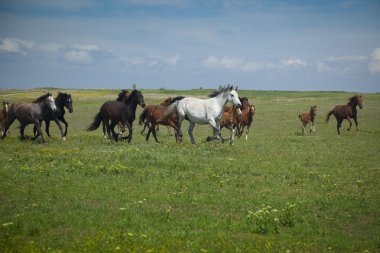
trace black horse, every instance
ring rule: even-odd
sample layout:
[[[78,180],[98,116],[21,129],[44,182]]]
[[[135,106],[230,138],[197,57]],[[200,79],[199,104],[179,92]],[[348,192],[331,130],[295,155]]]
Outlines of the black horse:
[[[65,113],[65,107],[68,109],[69,113],[73,113],[72,101],[71,94],[58,92],[58,94],[56,98],[55,99],[55,104],[58,110],[54,111],[53,111],[48,108],[46,108],[43,112],[42,117],[45,122],[45,131],[50,138],[51,136],[49,131],[50,121],[55,121],[59,128],[60,129],[63,140],[66,140],[68,125],[68,124],[64,117]],[[65,130],[64,133],[61,125],[60,125],[59,121],[63,122],[65,126]],[[36,135],[37,130],[35,126],[33,130],[34,135]],[[40,121],[41,125],[42,121]]]
[[[6,119],[0,123],[0,127],[4,129],[2,137],[3,139],[6,135],[7,131],[13,122],[17,119],[21,124],[20,129],[20,134],[22,139],[25,139],[24,132],[25,127],[29,124],[34,124],[39,134],[32,139],[36,142],[37,137],[41,135],[42,142],[46,143],[45,138],[44,140],[42,129],[41,131],[40,121],[43,120],[42,115],[44,110],[48,108],[53,111],[55,111],[56,107],[54,99],[50,93],[47,93],[37,99],[31,103],[16,103],[12,104],[9,110],[8,115]]]
[[[132,125],[135,118],[135,113],[138,104],[143,108],[145,107],[145,104],[143,96],[141,92],[137,90],[133,90],[128,97],[123,101],[109,101],[104,103],[100,108],[100,112],[96,114],[92,123],[87,129],[87,131],[94,131],[99,127],[101,122],[105,125],[108,134],[111,138],[111,132],[114,141],[118,142],[118,135],[115,133],[114,128],[119,122],[121,122],[128,127],[129,132],[129,136],[122,138],[127,140],[129,144],[132,139]],[[111,123],[108,122],[111,121]]]
[[[128,98],[130,94],[128,90],[124,89],[118,94],[118,96],[116,100],[117,101],[121,102],[125,102],[127,98]],[[120,122],[118,124],[119,129],[119,133],[120,137],[125,130],[124,124]],[[107,130],[105,124],[103,123],[102,125],[104,137],[107,138]]]

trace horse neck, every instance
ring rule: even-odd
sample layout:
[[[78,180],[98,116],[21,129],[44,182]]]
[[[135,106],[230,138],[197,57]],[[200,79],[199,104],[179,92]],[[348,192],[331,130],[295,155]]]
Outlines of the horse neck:
[[[355,110],[357,105],[358,105],[357,101],[356,100],[353,100],[349,101],[347,105],[351,107],[352,110]]]
[[[125,105],[126,103],[127,107],[129,107],[133,116],[135,116],[136,108],[137,108],[138,102],[137,102],[133,99],[130,97],[129,98],[125,100]]]
[[[310,118],[313,120],[315,116],[314,115],[314,110],[311,109],[309,113]]]
[[[228,95],[224,92],[222,93],[215,97],[214,97],[210,99],[214,99],[217,103],[218,104],[221,106],[221,110],[223,110],[228,101]]]
[[[55,100],[55,102],[57,109],[64,110],[64,98],[62,97],[57,97]]]

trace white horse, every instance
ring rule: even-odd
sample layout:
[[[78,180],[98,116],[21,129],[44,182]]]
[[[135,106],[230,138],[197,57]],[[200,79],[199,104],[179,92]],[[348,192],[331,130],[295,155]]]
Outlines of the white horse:
[[[188,131],[192,144],[196,145],[193,135],[193,131],[195,124],[209,124],[213,127],[214,135],[213,137],[208,137],[207,141],[215,139],[221,139],[220,125],[220,121],[223,115],[224,109],[227,102],[232,102],[232,104],[240,108],[241,104],[238,94],[236,91],[238,89],[229,85],[229,86],[216,90],[210,94],[208,99],[202,99],[191,97],[187,97],[174,103],[170,106],[168,108],[165,115],[169,115],[176,110],[178,115],[178,120],[177,125],[178,131],[176,135],[178,143],[182,141],[182,136],[181,125],[184,119],[189,120],[189,127]]]

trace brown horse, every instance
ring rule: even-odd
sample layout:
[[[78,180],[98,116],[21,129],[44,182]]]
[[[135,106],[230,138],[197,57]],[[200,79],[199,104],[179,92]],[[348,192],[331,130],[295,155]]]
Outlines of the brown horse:
[[[242,110],[241,108],[242,113],[239,124],[237,130],[237,136],[240,138],[242,135],[244,131],[245,126],[246,127],[246,131],[245,134],[246,140],[248,139],[249,129],[253,121],[253,117],[255,113],[255,109],[254,105],[250,105],[247,97],[243,97],[239,98],[242,104]]]
[[[117,134],[115,133],[114,128],[119,122],[128,127],[129,132],[128,136],[122,139],[126,139],[130,144],[132,140],[132,131],[133,133],[132,125],[135,118],[135,114],[138,104],[144,109],[145,105],[144,98],[141,92],[137,90],[133,90],[125,101],[109,101],[104,103],[100,108],[100,112],[96,114],[92,123],[87,129],[87,131],[93,131],[97,129],[100,125],[101,122],[105,125],[108,136],[113,138],[113,140],[117,142],[119,139]]]
[[[13,122],[17,119],[21,123],[20,130],[20,134],[22,139],[24,139],[24,131],[25,127],[29,124],[34,124],[39,134],[32,139],[36,142],[37,137],[41,135],[42,143],[46,143],[45,138],[44,140],[42,129],[41,131],[40,121],[43,120],[42,115],[45,110],[49,110],[56,111],[56,107],[55,102],[53,97],[49,92],[37,99],[31,103],[16,103],[12,104],[9,110],[7,118],[0,123],[0,127],[5,129],[2,136],[3,139],[5,136],[7,131]]]
[[[310,124],[310,133],[315,132],[315,127],[314,123],[317,109],[317,106],[315,105],[313,106],[311,106],[310,111],[299,114],[299,117],[301,121],[302,125],[302,135],[306,134],[305,133],[305,129],[308,123]]]
[[[168,106],[172,103],[172,99],[173,98],[169,97],[167,98],[161,103],[159,104],[163,106]],[[142,130],[139,132],[142,134],[144,133],[146,128],[148,127],[149,130],[150,126],[150,122],[148,121],[147,121],[145,123],[144,121],[144,126]],[[172,135],[171,131],[170,133],[170,128],[171,127],[167,126],[168,133],[171,137]],[[157,124],[156,127],[156,133],[159,129],[159,124]],[[152,106],[148,105],[144,110],[150,110],[148,109]]]
[[[234,139],[235,133],[235,129],[238,125],[240,121],[242,113],[241,109],[235,106],[230,107],[226,106],[225,106],[222,118],[220,122],[221,130],[223,127],[230,130],[230,143],[232,146]],[[222,142],[226,139],[222,138]]]
[[[157,143],[159,143],[156,133],[158,124],[174,128],[175,130],[176,141],[178,141],[177,135],[178,129],[176,125],[178,119],[176,111],[172,113],[167,117],[163,118],[163,114],[164,115],[169,105],[175,102],[184,98],[183,96],[178,96],[178,97],[167,99],[163,102],[167,105],[150,105],[146,107],[143,111],[140,116],[139,122],[140,124],[145,123],[144,129],[148,125],[148,132],[146,136],[146,141],[150,140],[149,139],[150,133],[152,133]]]
[[[9,109],[9,102],[7,102],[3,100],[3,108],[0,112],[0,122],[1,122],[7,117]],[[9,135],[9,129],[7,132],[7,135]],[[4,132],[1,132],[1,136],[3,133]]]
[[[337,130],[339,135],[342,121],[346,118],[348,120],[350,125],[347,131],[350,131],[352,124],[351,118],[352,120],[353,118],[356,126],[356,130],[358,130],[357,111],[356,106],[357,108],[358,105],[361,110],[363,108],[362,103],[362,95],[356,95],[352,97],[348,101],[347,105],[338,105],[334,107],[335,108],[330,111],[329,111],[326,117],[326,122],[330,121],[329,120],[329,117],[333,114],[335,117],[337,121]]]

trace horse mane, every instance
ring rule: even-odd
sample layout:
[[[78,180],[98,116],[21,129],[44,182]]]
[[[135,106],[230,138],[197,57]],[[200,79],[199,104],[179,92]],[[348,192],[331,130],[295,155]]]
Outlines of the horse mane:
[[[207,96],[210,98],[212,98],[218,96],[218,95],[227,91],[232,91],[230,90],[234,89],[233,85],[228,85],[224,87],[219,88],[221,89],[215,90],[209,95]]]
[[[135,96],[137,95],[135,94],[142,93],[136,89],[135,89],[130,93],[129,94],[125,100],[124,99],[125,103],[131,102],[129,101]],[[121,101],[123,101],[122,99]]]
[[[356,103],[357,102],[359,97],[361,97],[359,95],[355,95],[350,98],[349,99],[349,103],[348,101],[347,105],[351,105]]]
[[[182,96],[176,96],[178,97],[174,97],[171,101],[169,105],[173,104],[175,101],[181,100],[186,97]]]
[[[118,99],[117,97],[116,101],[123,101],[123,99],[129,95],[130,95],[128,90],[124,89],[118,94]]]
[[[51,93],[50,92],[46,93],[46,94],[41,96],[35,100],[31,102],[34,103],[39,103],[46,99],[47,97],[51,96]]]

